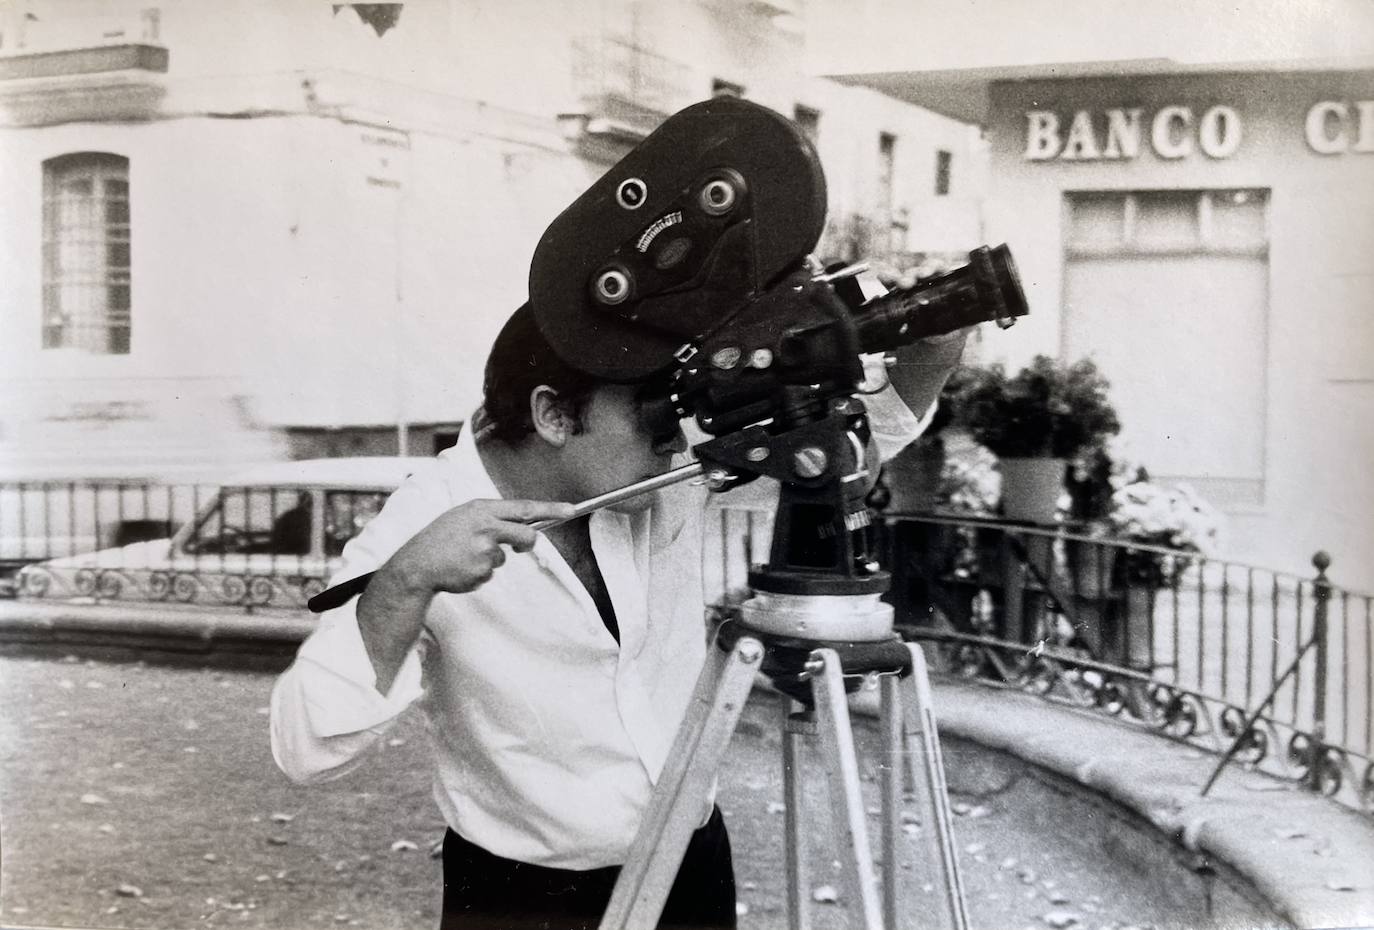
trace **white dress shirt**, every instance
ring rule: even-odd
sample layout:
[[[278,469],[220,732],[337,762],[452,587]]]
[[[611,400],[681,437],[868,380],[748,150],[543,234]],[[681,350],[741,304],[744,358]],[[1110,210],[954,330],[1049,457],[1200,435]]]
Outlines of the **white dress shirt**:
[[[356,599],[325,614],[271,694],[271,745],[277,764],[294,780],[313,783],[350,771],[408,705],[417,704],[427,721],[434,745],[434,796],[447,824],[465,838],[500,856],[545,866],[581,869],[623,864],[692,693],[707,648],[701,569],[703,488],[680,485],[660,491],[653,508],[632,516],[605,510],[590,515],[590,541],[619,624],[620,644],[612,637],[589,594],[551,542],[541,535],[530,553],[513,553],[488,583],[470,593],[437,595],[431,603],[420,640],[407,656],[388,694],[381,694],[356,622]],[[455,447],[440,454],[432,467],[410,477],[359,535],[347,544],[335,584],[379,567],[404,543],[445,511],[469,500],[498,497],[468,429]],[[890,390],[866,399],[880,453],[887,457],[918,435],[931,413],[918,420]]]

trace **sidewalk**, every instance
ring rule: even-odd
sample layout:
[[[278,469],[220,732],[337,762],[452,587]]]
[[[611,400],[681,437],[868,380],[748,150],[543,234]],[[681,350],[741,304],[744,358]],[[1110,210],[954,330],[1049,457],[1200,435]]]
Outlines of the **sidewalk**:
[[[66,646],[93,648],[158,657],[242,657],[259,666],[265,661],[284,667],[303,639],[316,627],[314,617],[302,610],[260,610],[250,614],[241,609],[164,603],[106,603],[0,599],[0,649],[29,646],[49,649]]]
[[[1207,867],[1210,862],[1247,881],[1278,915],[1302,928],[1374,926],[1374,819],[1280,781],[1233,766],[1205,799],[1198,794],[1216,763],[1215,756],[1092,713],[1053,705],[1030,695],[939,679],[933,685],[940,733],[987,746],[1057,775],[1134,813]],[[181,605],[103,605],[0,600],[0,649],[15,645],[108,648],[184,656],[258,656],[283,665],[315,624],[303,611],[254,613]],[[857,713],[875,713],[876,692],[861,692],[853,698]]]

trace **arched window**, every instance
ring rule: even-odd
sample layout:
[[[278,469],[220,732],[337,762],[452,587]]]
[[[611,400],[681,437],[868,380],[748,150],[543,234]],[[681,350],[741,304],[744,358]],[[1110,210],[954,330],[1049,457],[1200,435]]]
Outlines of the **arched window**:
[[[73,153],[44,161],[44,239],[43,248],[44,282],[42,341],[43,348],[77,348],[99,353],[126,354],[130,351],[131,320],[130,227],[128,159],[105,153]]]

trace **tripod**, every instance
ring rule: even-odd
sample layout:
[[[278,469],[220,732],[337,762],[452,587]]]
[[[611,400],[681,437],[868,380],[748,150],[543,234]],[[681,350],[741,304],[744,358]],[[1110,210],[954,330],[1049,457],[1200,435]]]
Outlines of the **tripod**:
[[[843,900],[858,908],[865,930],[894,930],[903,925],[899,894],[898,842],[903,770],[922,798],[928,855],[940,865],[944,887],[942,915],[947,930],[967,930],[968,923],[924,656],[919,647],[893,638],[870,642],[836,642],[798,638],[732,620],[721,626],[640,828],[600,925],[603,930],[641,930],[655,926],[757,673],[764,672],[785,694],[812,706],[810,711],[788,711],[783,727],[786,877],[790,929],[809,927],[805,851],[802,845],[801,737],[819,736],[829,780],[837,856],[841,857]],[[883,763],[881,770],[883,872],[881,903],[877,889],[846,696],[845,677],[873,674],[879,678]],[[806,620],[795,619],[791,626],[807,626]]]

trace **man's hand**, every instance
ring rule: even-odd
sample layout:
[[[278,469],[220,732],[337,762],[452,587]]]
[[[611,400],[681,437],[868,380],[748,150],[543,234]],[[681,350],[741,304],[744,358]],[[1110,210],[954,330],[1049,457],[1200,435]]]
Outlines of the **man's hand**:
[[[534,545],[538,534],[529,524],[548,519],[569,519],[574,513],[573,504],[522,500],[476,500],[454,507],[436,519],[400,549],[382,570],[398,572],[409,589],[430,594],[443,592],[466,593],[483,585],[506,560],[505,545],[517,552],[528,552]]]
[[[467,593],[486,583],[507,558],[503,545],[523,553],[533,548],[538,534],[529,524],[548,519],[568,519],[574,515],[573,504],[519,500],[478,500],[459,505],[442,514],[406,543],[377,572],[358,603],[358,627],[375,671],[377,691],[388,692],[407,654],[420,635],[432,596],[440,592]]]

